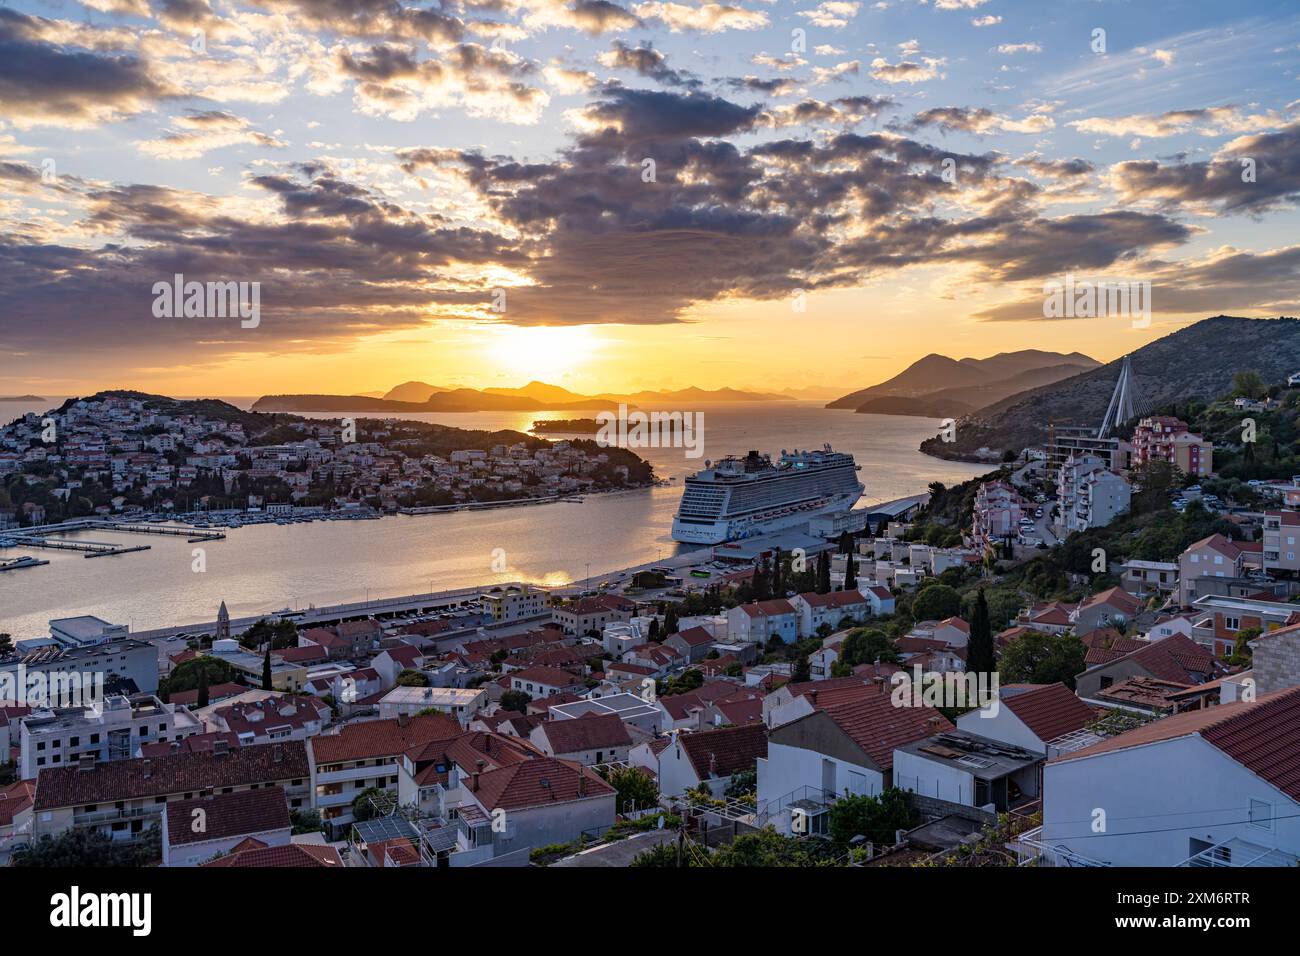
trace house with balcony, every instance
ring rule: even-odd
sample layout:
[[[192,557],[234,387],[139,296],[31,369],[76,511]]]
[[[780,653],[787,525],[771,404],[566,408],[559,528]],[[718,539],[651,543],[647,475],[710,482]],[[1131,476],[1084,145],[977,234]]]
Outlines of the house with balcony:
[[[1175,683],[1188,687],[1205,683],[1223,675],[1224,669],[1211,650],[1179,633],[1157,642],[1147,643],[1132,651],[1090,667],[1076,677],[1076,695],[1084,701],[1095,699],[1099,692],[1136,677],[1151,678]]]
[[[987,738],[959,729],[934,735],[896,747],[893,755],[894,787],[920,795],[970,807],[989,808],[996,812],[1004,812],[1035,801],[1039,795],[1039,771],[1045,759],[1043,754]]]
[[[1257,628],[1263,633],[1300,622],[1300,606],[1289,602],[1246,597],[1231,597],[1214,593],[1197,599],[1193,605],[1191,638],[1220,658],[1233,652],[1241,631]]]
[[[83,755],[75,766],[44,769],[38,777],[33,810],[33,836],[57,835],[75,827],[94,828],[114,840],[137,839],[147,827],[156,826],[168,803],[274,786],[283,790],[290,810],[312,806],[310,763],[305,742],[293,741],[233,748],[217,739],[210,751],[180,751],[159,757],[99,762],[91,755]]]
[[[1104,461],[1092,455],[1071,456],[1060,466],[1057,483],[1057,514],[1055,520],[1062,535],[1107,525],[1119,515],[1129,510],[1131,499],[1131,486],[1125,478],[1110,469]]]
[[[784,834],[797,833],[816,835],[826,833],[829,810],[835,801],[846,795],[877,795],[894,784],[894,755],[896,748],[954,728],[938,709],[927,706],[895,706],[890,693],[882,690],[840,703],[830,703],[768,731],[767,754],[758,761],[758,818]]]
[[[1121,586],[1126,591],[1136,596],[1143,597],[1174,594],[1178,589],[1178,564],[1174,562],[1167,562],[1130,559],[1119,565]]]
[[[1054,742],[1083,730],[1097,719],[1097,714],[1061,682],[1052,684],[1025,684],[1000,686],[998,708],[984,707],[966,712],[956,719],[957,728],[968,733],[1044,755],[1052,754]]]
[[[1300,571],[1300,511],[1286,510],[1269,510],[1264,513],[1262,541],[1262,566],[1267,573],[1285,572],[1292,575]]]
[[[1294,866],[1300,864],[1300,713],[1300,686],[1257,698],[1176,714],[1050,760],[1044,769],[1043,826],[1020,837],[1025,855],[1048,865],[1179,867]]]
[[[817,635],[824,626],[832,630],[863,620],[872,613],[872,604],[857,588],[819,594],[812,591],[797,595],[789,600],[799,615],[799,635],[805,637]]]
[[[308,740],[312,803],[326,823],[337,833],[353,821],[352,804],[363,791],[373,787],[395,795],[398,783],[398,762],[402,754],[423,743],[456,737],[464,731],[457,720],[442,714],[407,717],[403,716],[392,719],[362,721],[344,726],[336,732],[317,736]]]
[[[616,790],[593,771],[574,762],[548,757],[542,757],[471,775],[462,787],[463,799],[456,816],[457,857],[466,862],[482,862],[512,857],[521,865],[527,865],[527,850],[577,840],[584,835],[600,836],[616,821]]]

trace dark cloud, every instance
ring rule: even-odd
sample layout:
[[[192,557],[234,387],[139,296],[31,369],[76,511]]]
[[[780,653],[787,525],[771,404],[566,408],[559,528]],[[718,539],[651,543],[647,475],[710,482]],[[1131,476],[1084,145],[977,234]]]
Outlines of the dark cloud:
[[[695,89],[702,85],[700,79],[691,73],[670,68],[664,54],[647,45],[632,47],[617,39],[608,52],[600,56],[600,62],[607,67],[634,71],[640,75],[650,78],[664,85]]]
[[[50,125],[89,126],[147,109],[155,102],[178,95],[169,85],[153,76],[145,62],[133,55],[112,55],[50,41],[56,23],[0,7],[0,106],[6,118],[18,125]]]
[[[1118,164],[1112,169],[1112,180],[1124,201],[1153,200],[1168,208],[1189,204],[1230,212],[1259,213],[1300,197],[1300,122],[1277,131],[1239,137],[1228,144],[1211,161],[1164,163],[1156,160],[1131,161]]]

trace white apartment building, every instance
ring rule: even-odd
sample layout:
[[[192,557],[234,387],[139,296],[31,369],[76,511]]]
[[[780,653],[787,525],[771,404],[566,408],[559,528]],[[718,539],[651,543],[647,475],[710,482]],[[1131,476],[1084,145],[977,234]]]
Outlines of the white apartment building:
[[[1110,470],[1101,459],[1090,455],[1077,456],[1069,455],[1061,466],[1058,477],[1058,507],[1057,524],[1066,533],[1077,532],[1109,524],[1116,516],[1129,510],[1131,498],[1131,486],[1127,480]]]
[[[180,740],[205,732],[201,721],[186,709],[163,703],[155,696],[142,694],[129,698],[119,695],[108,697],[92,708],[57,708],[36,710],[19,721],[20,774],[23,779],[35,778],[43,768],[77,765],[82,755],[93,755],[97,763],[135,757],[143,744]]]
[[[485,613],[497,622],[513,621],[537,616],[543,613],[550,604],[550,595],[547,591],[527,585],[521,586],[497,587],[480,594],[479,598]]]

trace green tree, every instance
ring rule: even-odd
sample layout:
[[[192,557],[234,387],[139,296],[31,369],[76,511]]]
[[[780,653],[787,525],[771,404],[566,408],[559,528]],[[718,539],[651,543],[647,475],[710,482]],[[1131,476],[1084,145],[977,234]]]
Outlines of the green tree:
[[[989,611],[984,589],[980,587],[970,623],[970,632],[967,649],[967,672],[992,674],[996,668],[994,646],[989,617]]]
[[[522,691],[512,690],[503,692],[500,699],[501,709],[511,711],[522,713],[526,713],[528,705],[532,699],[530,695]]]
[[[818,554],[817,565],[817,593],[822,594],[830,593],[831,589],[830,568],[830,551],[823,551]]]
[[[616,767],[611,769],[605,779],[616,791],[616,812],[625,814],[633,811],[651,808],[657,805],[659,800],[659,791],[655,780],[641,767]]]
[[[1244,397],[1257,400],[1262,398],[1268,393],[1260,374],[1253,370],[1241,370],[1235,373],[1232,380],[1230,397]]]
[[[1002,684],[1021,683],[1043,684],[1061,682],[1073,690],[1076,676],[1084,671],[1087,648],[1078,638],[1071,635],[1052,635],[1031,631],[1013,640],[1003,649],[998,662],[999,679]]]
[[[844,581],[844,590],[849,590],[855,588],[857,583],[857,572],[855,557],[851,552],[846,559],[846,569]]]
[[[828,833],[834,842],[844,845],[857,836],[862,836],[872,843],[893,845],[897,831],[910,829],[920,821],[912,805],[910,793],[891,787],[877,797],[866,795],[847,796],[835,802],[829,816]]]
[[[371,819],[377,815],[375,803],[382,803],[386,797],[386,791],[381,788],[371,786],[361,791],[352,802],[352,814],[355,821],[362,822]]]
[[[810,662],[807,654],[801,654],[796,661],[792,671],[791,683],[805,683],[811,680]]]
[[[262,673],[262,690],[267,691],[273,690],[273,680],[270,650],[269,644],[264,654]]]
[[[854,628],[846,636],[840,647],[838,663],[850,669],[859,665],[873,663],[878,659],[884,662],[896,663],[898,659],[897,651],[888,634],[879,628]]]
[[[961,599],[959,594],[953,587],[939,583],[932,583],[920,590],[914,598],[912,612],[915,620],[943,620],[957,615],[960,611]]]
[[[421,671],[409,668],[405,668],[398,675],[395,682],[397,686],[412,687],[429,687],[429,679],[427,675]]]
[[[209,705],[208,669],[204,667],[200,667],[198,671],[198,676],[197,699],[196,703],[198,708],[203,708]]]

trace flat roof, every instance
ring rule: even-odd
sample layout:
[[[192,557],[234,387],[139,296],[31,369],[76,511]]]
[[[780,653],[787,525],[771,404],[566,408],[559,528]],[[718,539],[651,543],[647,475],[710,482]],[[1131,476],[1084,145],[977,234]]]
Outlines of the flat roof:
[[[1024,749],[989,739],[961,730],[954,730],[940,733],[894,748],[911,755],[965,771],[982,780],[995,780],[1043,761],[1043,756]]]
[[[457,688],[416,687],[399,686],[392,689],[380,700],[381,705],[385,703],[394,704],[411,704],[446,705],[471,703],[486,692],[482,689]]]
[[[553,719],[570,719],[595,714],[613,714],[625,719],[658,713],[658,707],[631,693],[620,693],[598,698],[590,698],[568,703],[555,705],[548,710]]]

